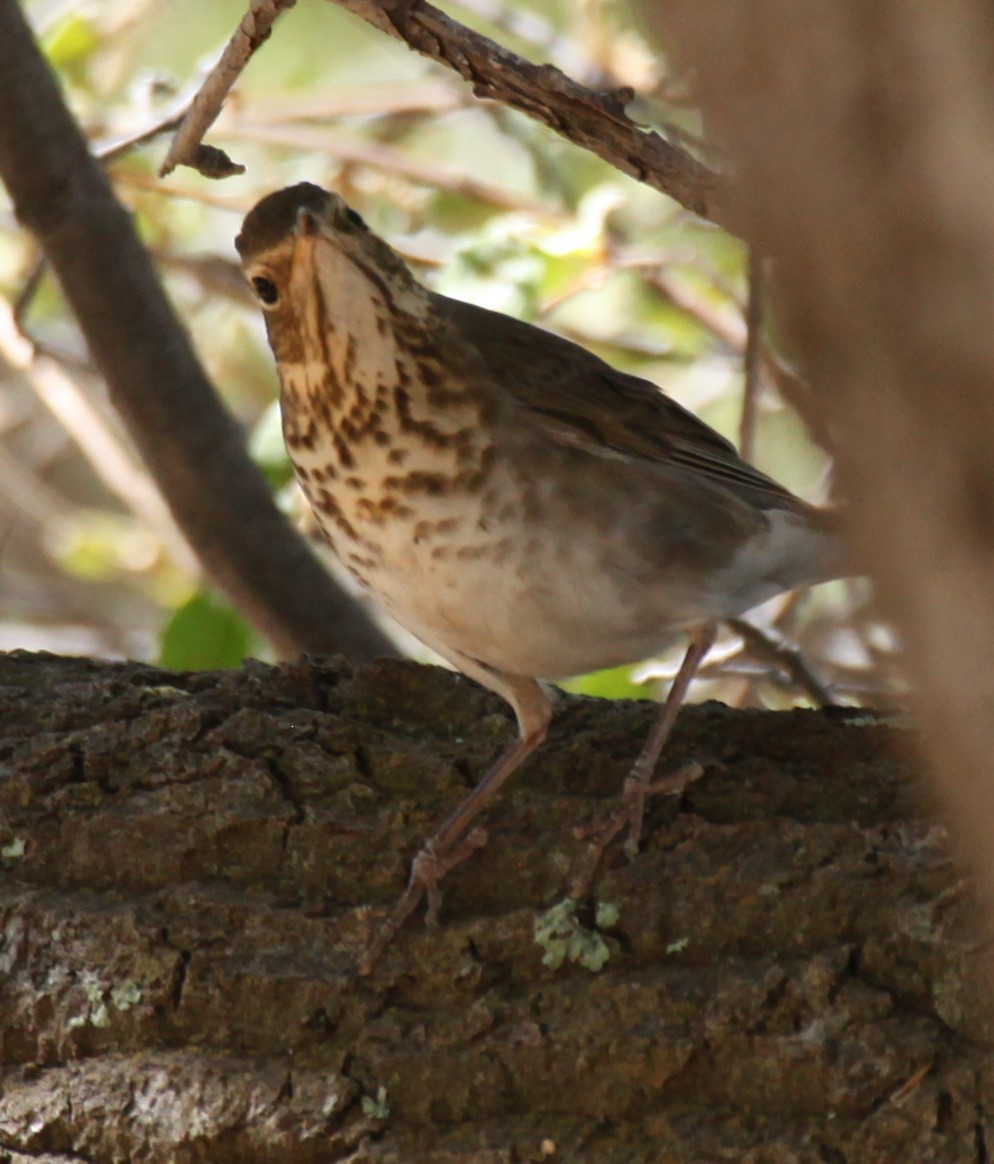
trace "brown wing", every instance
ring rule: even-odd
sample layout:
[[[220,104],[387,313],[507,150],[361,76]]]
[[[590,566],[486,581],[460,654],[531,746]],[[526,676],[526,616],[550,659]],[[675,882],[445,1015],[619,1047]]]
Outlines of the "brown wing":
[[[500,385],[544,422],[555,439],[605,455],[616,454],[679,466],[724,485],[761,508],[788,508],[807,511],[808,507],[783,487],[742,460],[731,443],[646,380],[620,372],[575,343],[501,314],[440,296],[432,297],[444,301],[444,312],[453,317],[462,334],[472,340]],[[543,342],[535,345],[535,331],[539,331]]]

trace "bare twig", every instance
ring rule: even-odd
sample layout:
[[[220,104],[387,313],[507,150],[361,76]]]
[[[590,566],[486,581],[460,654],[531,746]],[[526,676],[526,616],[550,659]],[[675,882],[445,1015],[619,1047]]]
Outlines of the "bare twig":
[[[0,356],[26,378],[36,394],[76,444],[95,473],[124,504],[156,531],[174,561],[187,570],[196,570],[196,561],[186,542],[179,533],[162,498],[97,409],[68,374],[50,357],[40,353],[30,339],[18,330],[13,310],[0,298]]]
[[[229,194],[214,192],[216,188],[198,189],[192,185],[182,185],[172,181],[167,183],[152,175],[119,169],[115,169],[109,174],[115,186],[150,192],[172,199],[194,202],[243,215],[250,209],[251,203],[249,199],[233,197]]]
[[[729,347],[744,354],[748,343],[748,330],[741,318],[724,315],[715,309],[706,301],[691,294],[654,261],[649,264],[642,262],[630,264],[655,267],[646,277],[647,283],[674,305],[699,323]],[[784,359],[766,344],[762,344],[763,375],[771,381],[776,393],[799,415],[811,439],[823,448],[830,448],[832,444],[827,426],[822,423],[820,416],[811,410],[809,385]]]
[[[240,431],[213,391],[158,281],[152,261],[68,109],[16,0],[0,0],[0,176],[8,188],[18,218],[38,239],[79,322],[96,366],[106,379],[109,396],[182,531],[214,581],[281,653],[340,651],[359,659],[391,651],[391,645],[355,604],[338,589],[277,508],[262,474],[247,456]]]
[[[321,128],[298,125],[245,125],[231,128],[229,137],[276,145],[286,148],[293,147],[325,153],[345,162],[356,163],[405,176],[414,181],[504,210],[524,210],[535,214],[548,211],[534,199],[528,200],[471,177],[464,168],[435,159],[429,161],[421,160],[390,145],[369,141],[355,141]]]
[[[548,315],[575,297],[600,286],[609,278],[612,272],[612,267],[604,263],[598,263],[590,266],[579,276],[542,301],[539,307],[539,315]]]
[[[146,143],[163,134],[177,129],[186,115],[188,102],[184,102],[184,107],[179,110],[169,113],[150,125],[130,135],[110,142],[98,143],[94,146],[94,153],[106,164],[112,163],[130,152],[138,146]]]
[[[753,248],[749,253],[748,270],[748,298],[746,312],[746,342],[743,360],[744,382],[739,437],[739,451],[745,460],[752,461],[755,453],[755,444],[758,422],[758,410],[763,384],[764,360],[763,356],[764,286],[762,256]]]
[[[175,136],[160,170],[160,177],[165,177],[179,165],[188,165],[205,176],[217,178],[243,173],[245,167],[232,161],[222,150],[202,144],[203,136],[219,115],[225,98],[252,55],[269,36],[273,24],[281,13],[295,4],[296,0],[251,0],[250,8],[213,69],[195,97]]]
[[[93,145],[93,152],[105,165],[109,165],[126,155],[138,146],[144,144],[158,136],[176,129],[181,122],[192,98],[186,97],[179,100],[179,106],[150,125],[123,138]],[[40,252],[12,306],[15,326],[26,335],[25,318],[47,270],[47,261],[44,254]]]
[[[725,620],[726,624],[739,635],[751,651],[769,660],[786,671],[792,681],[820,706],[837,706],[838,701],[810,668],[801,653],[780,638],[776,638],[744,619],[735,618]]]
[[[716,338],[734,351],[744,351],[748,335],[739,314],[722,313],[702,297],[693,295],[655,261],[650,263],[630,264],[648,266],[650,270],[646,277],[647,284],[656,291],[668,302],[697,322]]]

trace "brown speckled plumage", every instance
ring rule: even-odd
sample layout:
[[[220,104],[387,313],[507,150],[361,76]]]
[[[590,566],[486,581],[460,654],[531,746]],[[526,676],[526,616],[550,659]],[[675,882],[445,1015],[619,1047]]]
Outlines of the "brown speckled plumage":
[[[624,818],[632,826],[628,849],[635,850],[651,771],[694,667],[706,651],[713,624],[781,591],[834,574],[834,544],[822,515],[740,459],[732,445],[652,385],[616,370],[577,345],[528,324],[430,292],[417,283],[399,256],[335,195],[305,183],[268,196],[247,217],[237,243],[247,275],[259,295],[281,377],[284,432],[299,481],[335,551],[392,615],[457,667],[507,698],[517,714],[520,734],[465,804],[433,837],[415,863],[408,891],[372,952],[377,953],[419,898],[461,856],[475,812],[545,735],[551,707],[537,680],[637,660],[660,650],[676,632],[692,636],[687,661],[627,787]]]

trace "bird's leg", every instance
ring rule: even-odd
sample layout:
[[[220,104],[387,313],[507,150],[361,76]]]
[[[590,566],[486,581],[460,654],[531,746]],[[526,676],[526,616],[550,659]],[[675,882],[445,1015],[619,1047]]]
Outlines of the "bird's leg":
[[[665,701],[661,707],[647,740],[624,783],[622,795],[624,808],[629,825],[629,834],[624,847],[626,855],[631,859],[637,854],[642,830],[645,802],[648,795],[666,794],[681,791],[688,781],[684,779],[675,783],[672,777],[664,777],[654,784],[651,780],[661,753],[669,737],[690,685],[704,659],[714,644],[718,625],[712,621],[696,629],[691,633],[689,646]]]
[[[688,784],[702,775],[704,770],[694,761],[653,782],[652,777],[661,753],[670,735],[678,713],[693,679],[716,637],[717,624],[712,622],[695,629],[690,636],[690,643],[666,698],[661,707],[645,744],[624,782],[620,809],[597,831],[592,840],[592,853],[584,872],[571,887],[571,896],[582,896],[590,885],[605,849],[624,827],[628,825],[628,836],[623,850],[630,859],[637,855],[642,829],[646,798],[653,795],[680,795]]]
[[[487,832],[481,825],[466,832],[474,819],[518,767],[545,739],[551,717],[551,703],[536,681],[522,677],[497,675],[487,671],[484,679],[475,669],[465,668],[475,678],[483,678],[486,685],[506,698],[517,715],[519,736],[504,751],[466,798],[425,843],[413,861],[407,886],[394,908],[365,951],[359,963],[359,973],[369,973],[377,960],[424,895],[429,899],[426,920],[429,925],[436,923],[441,900],[439,883],[445,875],[487,842]]]

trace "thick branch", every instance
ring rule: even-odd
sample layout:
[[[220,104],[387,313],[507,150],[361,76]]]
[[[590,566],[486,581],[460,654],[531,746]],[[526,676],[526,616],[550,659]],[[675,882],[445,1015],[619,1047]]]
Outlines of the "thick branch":
[[[276,507],[264,479],[247,456],[239,430],[214,393],[160,285],[153,264],[66,107],[16,0],[0,0],[0,174],[9,191],[19,220],[34,233],[47,254],[106,382],[110,397],[181,528],[213,580],[282,653],[342,651],[358,659],[392,651],[388,642],[337,587]]]
[[[994,1097],[989,1048],[994,1029],[968,897],[961,891],[933,826],[919,814],[912,771],[887,747],[893,733],[864,713],[736,713],[712,704],[682,711],[667,762],[704,761],[706,772],[681,798],[654,802],[643,851],[630,863],[617,859],[596,889],[600,903],[536,934],[535,917],[560,898],[588,852],[571,826],[606,818],[655,709],[651,705],[564,698],[549,740],[489,813],[490,843],[452,875],[437,930],[412,919],[371,978],[351,980],[348,969],[383,910],[402,889],[409,857],[514,729],[502,702],[452,673],[389,661],[360,671],[304,663],[182,676],[150,668],[20,655],[0,657],[0,822],[3,1064],[0,1068],[0,1144],[13,1153],[73,1152],[94,1164],[209,1158],[213,1164],[488,1163],[515,1159],[594,1164],[653,1164],[662,1161],[935,1161],[974,1164]]]

